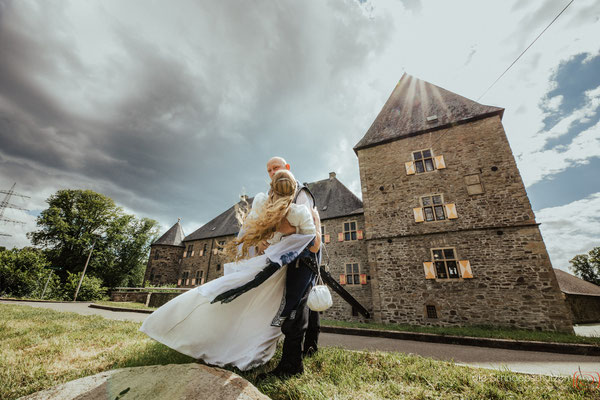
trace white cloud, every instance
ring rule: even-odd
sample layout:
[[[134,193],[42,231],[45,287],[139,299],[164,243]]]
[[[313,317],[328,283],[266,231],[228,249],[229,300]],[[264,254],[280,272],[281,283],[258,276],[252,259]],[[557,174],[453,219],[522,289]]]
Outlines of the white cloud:
[[[536,136],[539,144],[534,148],[530,148],[528,154],[521,158],[520,167],[522,177],[527,187],[553,175],[561,172],[571,167],[588,163],[591,158],[600,156],[600,122],[593,126],[577,134],[569,144],[554,147],[547,150],[541,149],[548,139],[555,138],[565,135],[574,124],[588,122],[591,117],[600,112],[600,87],[585,92],[587,101],[585,105],[564,118],[547,132],[542,132]]]
[[[4,144],[0,150],[0,188],[17,181],[23,192],[32,194],[31,208],[42,209],[46,198],[60,188],[91,188],[108,195],[131,212],[159,220],[166,230],[181,216],[187,234],[230,206],[243,185],[250,195],[264,188],[264,160],[279,153],[294,162],[294,171],[303,182],[325,179],[331,171],[360,197],[358,162],[352,148],[368,129],[404,71],[469,98],[476,100],[564,6],[553,0],[537,2],[427,1],[376,0],[361,6],[352,1],[280,1],[276,7],[269,1],[258,1],[241,8],[237,3],[178,1],[176,7],[162,2],[108,0],[104,1],[46,1],[8,2],[3,38],[10,28],[22,39],[9,55],[21,61],[17,66],[36,88],[26,102],[11,86],[0,90],[0,101],[11,102],[9,113],[24,132],[7,143],[22,150],[11,155]],[[580,53],[597,54],[600,23],[596,18],[599,4],[596,0],[577,0],[480,102],[506,108],[503,122],[526,186],[598,155],[598,125],[581,133],[566,149],[541,151],[548,137],[560,137],[573,122],[583,120],[595,102],[567,117],[547,136],[540,138],[544,118],[565,99],[551,98],[545,110],[538,106],[551,88],[551,76],[560,62]],[[42,136],[35,136],[35,125],[43,126]],[[590,98],[598,99],[598,89],[589,93]],[[57,115],[70,120],[63,126]]]
[[[600,191],[583,199],[561,206],[542,209],[536,213],[536,220],[541,223],[540,228],[553,265],[553,267],[568,271],[569,262],[575,255],[586,253],[593,248],[600,246]]]

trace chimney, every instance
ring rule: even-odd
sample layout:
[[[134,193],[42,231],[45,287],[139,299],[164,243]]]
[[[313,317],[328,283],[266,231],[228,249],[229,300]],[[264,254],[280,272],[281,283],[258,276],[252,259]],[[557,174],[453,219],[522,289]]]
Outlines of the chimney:
[[[330,180],[336,177],[336,173],[334,172],[330,172],[329,174],[329,178]]]

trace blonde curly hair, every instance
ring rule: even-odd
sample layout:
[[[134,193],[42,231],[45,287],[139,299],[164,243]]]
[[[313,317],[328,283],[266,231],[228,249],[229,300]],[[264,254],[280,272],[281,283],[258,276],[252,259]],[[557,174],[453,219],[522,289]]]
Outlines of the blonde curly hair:
[[[272,238],[282,220],[287,214],[293,202],[297,188],[297,183],[292,173],[288,170],[283,169],[277,171],[273,176],[271,182],[268,197],[263,207],[256,216],[248,217],[247,203],[243,206],[236,205],[236,217],[239,223],[244,229],[242,236],[229,241],[224,248],[224,253],[228,260],[237,262],[241,260],[249,258],[249,250],[265,240]],[[237,250],[240,244],[242,249]]]

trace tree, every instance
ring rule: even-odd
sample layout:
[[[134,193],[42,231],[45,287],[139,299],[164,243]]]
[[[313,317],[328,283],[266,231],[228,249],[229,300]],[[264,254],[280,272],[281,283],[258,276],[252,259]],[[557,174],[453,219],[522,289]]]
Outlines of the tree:
[[[62,282],[66,282],[72,272],[80,276],[93,243],[95,242],[92,256],[86,273],[102,279],[104,286],[113,287],[141,281],[139,269],[144,267],[144,260],[150,244],[157,236],[157,222],[146,217],[139,221],[134,216],[126,214],[108,197],[90,190],[60,190],[46,200],[50,207],[40,214],[37,219],[38,231],[27,233],[33,244],[44,247],[47,258],[53,266],[63,268],[60,272]]]
[[[587,254],[576,255],[573,259],[569,260],[571,264],[570,269],[579,277],[584,280],[600,286],[600,247],[595,247]]]
[[[21,249],[14,248],[11,250],[5,250],[0,252],[0,295],[8,295],[18,297],[40,297],[45,282],[50,275],[51,270],[47,268],[50,264],[44,257],[41,251],[28,247]],[[48,295],[56,285],[53,280],[47,293]]]

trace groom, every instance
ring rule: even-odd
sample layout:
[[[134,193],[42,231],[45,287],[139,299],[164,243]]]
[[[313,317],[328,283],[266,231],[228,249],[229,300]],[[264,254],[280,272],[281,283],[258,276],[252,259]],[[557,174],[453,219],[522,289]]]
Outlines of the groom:
[[[316,229],[316,235],[313,245],[303,252],[299,257],[300,262],[288,265],[286,279],[285,302],[286,306],[281,314],[287,317],[281,321],[281,329],[284,336],[284,340],[282,357],[277,367],[268,374],[280,377],[304,373],[302,357],[311,355],[317,351],[317,344],[320,327],[319,322],[319,313],[308,309],[307,303],[308,296],[316,275],[307,264],[308,258],[315,260],[318,269],[320,258],[321,232],[319,215],[315,207],[315,200],[308,188],[299,183],[294,201],[297,204],[305,204],[312,213]],[[290,166],[282,157],[272,157],[267,164],[267,171],[271,179],[277,170],[285,169],[290,170]],[[259,252],[264,251],[268,244],[265,242],[257,248]],[[284,218],[283,223],[288,223]]]

